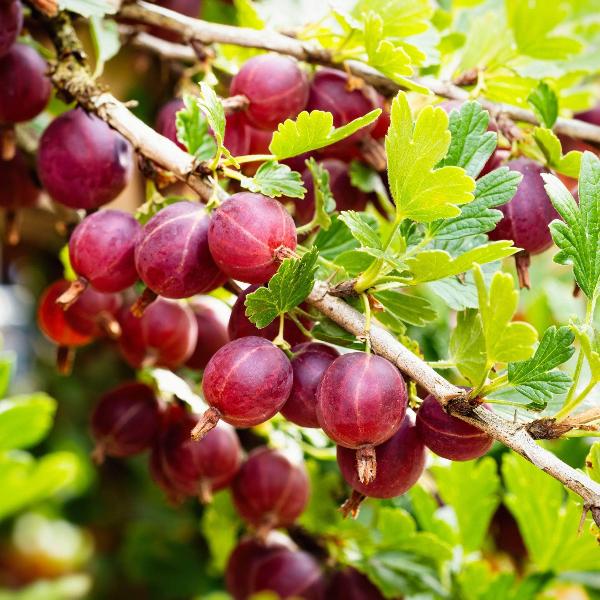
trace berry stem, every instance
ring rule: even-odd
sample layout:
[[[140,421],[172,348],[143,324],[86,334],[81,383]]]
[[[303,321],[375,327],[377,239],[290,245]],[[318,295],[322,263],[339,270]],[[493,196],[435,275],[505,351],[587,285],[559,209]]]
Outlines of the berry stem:
[[[209,407],[203,414],[192,430],[191,437],[194,441],[199,441],[211,430],[216,426],[221,417],[220,411],[213,407]]]
[[[525,251],[521,251],[515,255],[515,262],[519,283],[520,288],[523,289],[523,288],[530,289],[531,285],[529,275],[530,257],[529,253]]]
[[[5,222],[4,233],[7,245],[12,246],[16,246],[20,240],[20,231],[17,211],[13,209],[6,209],[4,221]]]
[[[150,289],[151,288],[146,287],[143,292],[136,301],[131,307],[131,313],[135,316],[139,318],[143,315],[145,309],[157,299],[158,295]]]
[[[122,332],[121,327],[119,323],[108,311],[103,311],[98,314],[97,319],[99,325],[102,331],[106,334],[109,339],[116,340],[120,338]]]
[[[360,510],[360,506],[366,498],[366,496],[360,493],[353,489],[350,497],[343,503],[339,509],[339,511],[345,519],[350,516],[354,519],[356,519],[358,515]]]
[[[67,310],[83,293],[87,287],[88,283],[84,278],[80,277],[71,283],[68,289],[56,300],[57,304],[61,305],[64,310]]]
[[[198,498],[201,503],[205,505],[210,503],[213,499],[212,486],[210,480],[205,477],[201,477],[199,483]]]
[[[364,484],[368,484],[374,481],[376,477],[377,468],[376,453],[374,445],[367,445],[356,450],[356,457],[357,469],[360,482]]]
[[[62,346],[62,345],[57,348],[57,353],[56,364],[58,373],[62,375],[70,375],[72,369],[74,358],[75,353],[74,349],[68,346]]]

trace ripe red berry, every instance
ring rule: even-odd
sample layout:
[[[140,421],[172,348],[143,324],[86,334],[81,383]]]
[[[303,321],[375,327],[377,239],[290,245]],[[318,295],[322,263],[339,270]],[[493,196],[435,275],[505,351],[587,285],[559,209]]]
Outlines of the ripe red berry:
[[[354,187],[351,182],[348,170],[348,164],[336,159],[324,159],[319,164],[329,173],[329,186],[336,203],[336,210],[341,211],[348,210],[363,211],[367,205],[368,195]],[[308,223],[313,218],[315,207],[315,197],[313,176],[307,167],[302,176],[307,192],[304,198],[300,200],[294,200],[296,221],[300,224]]]
[[[330,112],[333,116],[333,123],[335,127],[340,127],[359,117],[364,115],[378,107],[378,100],[376,92],[372,87],[365,85],[358,89],[351,90],[349,78],[345,72],[339,70],[323,68],[317,71],[310,86],[310,93],[307,105],[307,111],[319,110]],[[333,156],[336,150],[346,148],[365,138],[374,127],[374,123],[359,130],[352,135],[326,149],[327,154]]]
[[[23,25],[23,12],[21,3],[17,0],[0,3],[0,57],[5,55],[11,48],[15,42]]]
[[[241,292],[233,306],[229,320],[228,329],[230,339],[236,339],[249,336],[258,336],[272,341],[278,335],[279,325],[277,320],[262,329],[256,327],[245,314],[246,309],[245,302],[247,296],[258,289],[260,285],[250,285]],[[307,338],[298,327],[290,318],[286,316],[284,327],[284,339],[292,346],[307,340]],[[305,319],[301,323],[308,329],[312,328],[313,322]]]
[[[378,498],[390,498],[402,495],[416,483],[424,470],[426,456],[425,447],[418,434],[413,414],[409,412],[405,417],[398,431],[388,440],[375,448],[377,464],[377,478],[368,484],[362,483],[357,475],[354,452],[341,446],[337,446],[337,462],[343,477],[355,492],[343,508],[344,512],[356,513],[363,496]]]
[[[265,422],[278,412],[289,396],[292,385],[292,368],[290,362],[284,353],[270,342],[262,338],[251,336],[229,342],[214,354],[206,366],[202,384],[205,400],[211,407],[203,416],[192,434],[198,440],[221,419],[237,427],[251,427]]]
[[[493,231],[488,234],[491,240],[512,240],[516,246],[524,250],[515,256],[521,287],[529,287],[529,279],[527,269],[529,262],[529,255],[541,253],[552,245],[552,238],[548,225],[553,220],[559,218],[544,188],[544,182],[541,175],[550,171],[530,159],[524,157],[510,161],[506,164],[511,170],[521,173],[523,177],[513,198],[508,203],[498,207],[504,216]]]
[[[242,67],[232,81],[230,91],[230,95],[245,95],[249,101],[246,116],[252,125],[259,128],[270,130],[274,130],[279,123],[289,118],[293,119],[305,108],[308,97],[309,84],[306,75],[294,59],[276,54],[263,54],[249,59]]]
[[[28,164],[21,152],[17,151],[12,160],[0,160],[0,180],[2,184],[2,192],[0,196],[0,206],[5,209],[5,235],[7,243],[13,245],[19,242],[19,234],[17,220],[17,211],[22,208],[33,207],[37,202],[40,195],[40,190],[35,184]]]
[[[153,292],[167,298],[186,298],[196,294],[210,291],[222,285],[226,278],[213,261],[208,244],[209,218],[205,208],[196,202],[181,201],[170,205],[160,211],[148,221],[137,241],[135,251],[135,264],[140,278]]]
[[[117,320],[117,316],[122,304],[121,296],[115,293],[106,293],[100,292],[88,286],[85,290],[65,312],[65,319],[70,326],[82,334],[97,337],[107,336],[113,339],[118,339],[121,333],[121,329]]]
[[[222,423],[209,432],[200,442],[193,441],[190,436],[191,431],[197,420],[197,416],[181,411],[179,419],[174,419],[166,426],[153,450],[159,453],[162,466],[162,472],[172,491],[176,494],[187,496],[197,496],[203,503],[210,502],[213,493],[229,485],[241,465],[241,448],[235,430],[229,425]]]
[[[128,306],[122,308],[119,315],[119,321],[122,331],[119,341],[120,350],[125,359],[132,367],[153,366],[175,369],[182,365],[191,355],[195,347],[197,336],[197,323],[190,308],[175,301],[159,298],[146,309],[141,317],[134,316]]]
[[[374,447],[386,441],[399,429],[406,412],[408,397],[405,383],[398,370],[389,361],[371,354],[356,352],[340,356],[329,367],[322,378],[317,394],[317,414],[320,425],[328,436],[339,445],[356,450],[356,465],[360,482],[371,483],[376,477],[376,459]]]
[[[233,500],[237,510],[242,518],[259,531],[263,531],[292,524],[300,515],[306,507],[310,492],[309,482],[304,466],[293,462],[282,452],[264,447],[259,447],[251,452],[232,483]]]
[[[277,531],[271,531],[266,535],[264,540],[260,540],[253,537],[248,537],[239,541],[237,545],[229,557],[225,573],[225,582],[227,591],[233,596],[234,600],[247,600],[252,592],[250,588],[255,567],[266,558],[282,549],[295,550],[295,546],[289,538]]]
[[[188,368],[203,370],[212,356],[229,341],[227,326],[228,309],[224,303],[209,296],[196,298],[189,304],[194,314],[198,328],[198,333],[196,345],[194,352],[186,362]]]
[[[284,549],[271,554],[255,565],[250,584],[250,591],[254,593],[263,592],[274,592],[280,599],[326,600],[326,587],[322,571],[316,560],[308,553],[301,551],[292,551]]]
[[[326,370],[339,355],[335,349],[318,343],[307,343],[294,348],[294,355],[291,360],[293,372],[293,384],[290,396],[281,410],[281,414],[290,421],[302,427],[320,427],[316,411],[317,397],[317,389]]]
[[[480,172],[479,177],[483,177],[483,176],[500,167],[505,165],[508,160],[510,156],[510,151],[503,149],[496,149],[490,157]]]
[[[574,117],[585,122],[595,125],[600,126],[600,102],[593,107],[585,111],[577,113]]]
[[[121,385],[106,393],[101,397],[92,414],[91,421],[92,434],[96,442],[94,457],[97,462],[102,462],[105,456],[124,457],[135,455],[149,448],[158,432],[160,420],[160,414],[159,405],[152,389],[143,383],[131,382]]]
[[[177,139],[176,117],[176,113],[185,108],[184,101],[180,98],[174,98],[161,107],[156,117],[155,124],[156,131],[178,145],[182,150],[187,151],[186,147]]]
[[[58,280],[45,289],[40,299],[37,312],[38,322],[41,331],[52,341],[58,345],[57,368],[63,374],[69,374],[73,358],[71,349],[92,342],[91,336],[82,334],[70,326],[65,317],[65,312],[56,302],[59,296],[69,288],[69,282],[65,280]]]
[[[328,588],[327,600],[383,600],[385,598],[378,588],[364,574],[352,567],[346,567],[335,572],[331,578]]]
[[[389,104],[385,98],[379,94],[377,94],[377,107],[381,108],[382,112],[376,121],[373,128],[370,133],[372,138],[376,139],[376,140],[384,138],[389,128],[391,121],[391,117]]]
[[[0,122],[9,123],[16,123],[30,120],[42,112],[49,100],[51,91],[51,84],[46,74],[48,66],[44,60],[34,49],[27,45],[18,43],[13,45],[9,51],[0,59],[0,87],[3,91],[0,95]]]
[[[487,433],[472,425],[456,417],[447,414],[439,403],[433,396],[429,395],[424,400],[417,414],[416,424],[419,436],[425,445],[435,453],[444,458],[457,461],[469,460],[483,456],[491,447],[493,440]]]
[[[297,243],[296,231],[293,220],[280,203],[270,198],[257,194],[242,192],[232,196],[214,212],[211,221],[208,236],[210,251],[217,265],[231,278],[250,283],[262,283],[268,280],[276,271],[285,253],[295,250]]]
[[[60,301],[67,306],[75,300],[89,282],[96,290],[107,293],[119,292],[134,284],[138,278],[134,260],[135,242],[141,232],[141,227],[134,217],[127,213],[117,210],[102,210],[86,217],[74,230],[69,241],[69,254],[72,267],[79,276],[79,280]]]
[[[45,131],[41,138],[38,156],[38,172],[43,185],[54,200],[72,208],[90,210],[98,207],[114,199],[125,187],[130,177],[132,166],[132,152],[129,143],[118,133],[97,117],[87,113],[81,107],[67,111],[56,118]]]

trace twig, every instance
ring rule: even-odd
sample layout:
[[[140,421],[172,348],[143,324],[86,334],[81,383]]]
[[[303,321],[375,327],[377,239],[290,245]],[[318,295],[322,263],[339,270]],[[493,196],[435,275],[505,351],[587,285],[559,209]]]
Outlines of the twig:
[[[596,522],[600,527],[600,484],[596,483],[581,472],[564,463],[555,455],[538,445],[525,428],[507,421],[483,407],[467,407],[465,401],[465,391],[450,383],[404,346],[389,332],[372,322],[370,330],[372,350],[397,365],[399,369],[426,389],[452,414],[480,428],[562,483],[583,498],[585,504],[589,506]],[[319,281],[306,301],[346,330],[357,336],[363,335],[365,327],[365,316],[339,298],[332,296],[328,293],[326,284]]]
[[[179,32],[186,39],[199,41],[204,44],[222,43],[273,51],[294,57],[299,60],[341,69],[346,69],[354,75],[363,79],[384,95],[389,96],[395,95],[402,87],[385,76],[375,69],[361,62],[352,60],[341,63],[334,62],[330,52],[312,43],[295,39],[271,30],[259,30],[207,22],[182,15],[176,12],[142,0],[137,1],[123,6],[120,14],[125,17],[138,20],[144,23],[159,26]],[[600,127],[575,119],[558,118],[553,128],[555,132],[577,139],[581,139],[600,144]],[[504,114],[514,120],[538,125],[540,123],[532,112],[515,106],[478,99],[495,119]],[[469,92],[453,84],[427,77],[423,78],[413,78],[414,82],[427,88],[436,95],[449,99],[464,100],[469,99]]]
[[[439,400],[454,415],[477,426],[519,454],[578,494],[592,513],[596,523],[600,526],[600,486],[582,473],[565,464],[553,454],[539,446],[524,427],[506,421],[487,409],[470,405],[463,389],[454,386],[401,344],[390,332],[373,323],[370,327],[372,350],[395,364],[412,379],[419,383]],[[59,61],[53,78],[54,84],[97,114],[134,143],[139,152],[179,175],[182,180],[195,183],[196,189],[205,190],[208,186],[199,174],[190,175],[189,168],[193,163],[193,157],[178,149],[172,142],[156,133],[131,114],[126,107],[109,94],[99,92],[84,65],[82,51],[68,17],[64,13],[55,18],[46,21],[59,55]],[[341,299],[330,295],[326,283],[318,281],[306,301],[353,335],[362,336],[366,325],[364,316]]]
[[[55,17],[48,18],[35,11],[46,26],[57,51],[58,61],[54,67],[51,76],[54,86],[69,98],[76,99],[78,103],[88,110],[95,113],[117,131],[131,143],[135,150],[161,167],[173,173],[177,179],[185,182],[205,200],[210,199],[213,189],[201,172],[202,165],[172,142],[160,135],[130,112],[127,107],[110,93],[101,89],[93,79],[86,65],[85,54],[74,31],[69,17],[64,11]]]

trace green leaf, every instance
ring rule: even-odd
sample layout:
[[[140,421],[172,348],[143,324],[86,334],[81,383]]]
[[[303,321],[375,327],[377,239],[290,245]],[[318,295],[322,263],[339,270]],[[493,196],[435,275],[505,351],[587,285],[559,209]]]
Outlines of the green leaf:
[[[449,166],[434,170],[435,165],[446,156],[451,140],[451,133],[447,130],[448,117],[442,109],[429,106],[423,109],[414,124],[406,95],[401,91],[392,102],[391,123],[386,140],[386,147],[390,188],[396,204],[398,218],[406,218],[421,222],[430,222],[437,219],[457,216],[460,212],[458,205],[472,201],[475,182],[459,167]]]
[[[343,221],[339,219],[337,215],[333,215],[330,228],[327,230],[320,229],[314,241],[313,246],[319,250],[320,255],[329,260],[332,260],[344,253],[358,247],[359,244]]]
[[[383,38],[384,19],[371,10],[366,16],[364,24],[364,32],[365,48],[368,59],[368,64],[379,71],[386,76],[398,83],[404,82],[406,77],[413,75],[413,70],[411,66],[411,58],[403,48],[394,44],[388,39]]]
[[[534,138],[538,146],[543,153],[549,167],[565,175],[575,178],[579,177],[581,165],[582,153],[578,151],[571,151],[564,155],[562,153],[562,146],[559,139],[552,130],[539,127],[534,128]]]
[[[488,232],[494,229],[496,225],[502,218],[503,213],[493,208],[511,201],[522,178],[521,174],[506,167],[501,167],[477,179],[474,195],[474,200],[461,208],[461,214],[453,219],[447,219],[433,223],[430,229],[436,239],[445,240],[457,239]]]
[[[111,19],[103,19],[98,16],[91,16],[89,22],[91,37],[94,48],[96,59],[95,70],[94,68],[93,78],[99,77],[103,72],[105,63],[115,56],[119,52],[121,45],[117,23]]]
[[[594,442],[590,448],[585,461],[586,467],[586,471],[589,477],[600,484],[600,442]]]
[[[410,324],[421,327],[437,318],[437,314],[428,300],[419,296],[404,294],[395,290],[388,290],[374,293],[373,296],[381,303],[385,310],[385,315],[396,321]],[[381,314],[376,317],[381,320]]]
[[[559,179],[552,175],[544,174],[545,188],[553,204],[563,221],[556,220],[549,224],[553,239],[560,250],[554,257],[554,261],[560,264],[572,264],[577,284],[589,299],[596,298],[598,294],[598,285],[600,278],[600,161],[594,154],[586,151],[583,156],[579,184],[579,206]]]
[[[330,228],[332,221],[330,214],[335,211],[336,204],[329,185],[329,172],[311,157],[307,162],[308,168],[312,176],[315,201],[315,209],[314,216],[310,223],[326,231]]]
[[[63,266],[63,276],[67,281],[72,281],[76,280],[78,276],[73,269],[70,260],[69,245],[65,244],[59,252],[59,259]]]
[[[354,120],[340,128],[333,128],[333,118],[331,113],[317,110],[309,112],[304,111],[299,114],[296,120],[287,119],[284,123],[279,124],[278,129],[273,135],[269,150],[273,154],[280,160],[292,157],[330,145],[351,135],[360,129],[374,122],[381,113],[381,109],[376,109]]]
[[[583,323],[571,323],[570,326],[572,331],[580,345],[590,368],[591,377],[596,381],[600,381],[600,354],[597,348],[597,333],[594,328]]]
[[[481,171],[485,164],[496,148],[497,140],[497,134],[486,130],[489,123],[489,114],[478,102],[470,101],[461,105],[460,112],[454,109],[449,115],[449,128],[451,135],[451,142],[446,157],[440,162],[439,166],[453,166],[462,167],[469,176],[476,177]]]
[[[209,125],[213,132],[219,146],[222,146],[224,137],[226,123],[223,105],[214,90],[206,82],[200,82],[200,89],[201,95],[198,102],[201,109],[205,115]]]
[[[263,29],[265,26],[265,21],[261,18],[255,5],[251,0],[232,0],[237,11],[237,22],[239,26],[252,28],[255,29]]]
[[[527,100],[537,118],[544,127],[550,129],[552,128],[558,116],[558,99],[555,93],[546,82],[541,81],[535,89],[528,96]]]
[[[277,272],[270,280],[267,287],[261,287],[247,296],[245,301],[246,315],[257,327],[264,328],[280,315],[291,310],[303,302],[313,288],[318,253],[317,249],[313,248],[300,259],[287,258],[281,264]]]
[[[28,453],[20,451],[7,451],[0,454],[0,488],[3,492],[0,496],[0,520],[30,505],[52,497],[70,487],[76,479],[81,466],[77,456],[68,452],[56,452],[45,455],[37,461]]]
[[[241,525],[241,521],[232,502],[229,490],[223,490],[214,496],[212,501],[204,510],[200,526],[203,535],[209,547],[211,558],[211,563],[218,572],[223,572],[230,554],[237,542],[237,535]]]
[[[486,347],[481,318],[476,310],[468,309],[457,314],[457,324],[451,335],[449,349],[451,359],[456,365],[461,374],[473,385],[479,384],[487,371],[486,364]]]
[[[339,219],[347,226],[354,238],[358,241],[361,246],[378,249],[382,249],[381,241],[378,232],[374,229],[364,213],[360,213],[355,211],[344,211],[339,214]]]
[[[11,351],[5,351],[0,353],[0,398],[4,398],[8,391],[12,374],[16,361],[16,355]]]
[[[319,321],[311,331],[312,335],[319,340],[347,348],[352,348],[358,350],[364,350],[364,343],[357,342],[356,337],[351,334],[331,320],[325,317],[320,319]]]
[[[571,383],[571,378],[565,373],[552,370],[567,361],[574,353],[573,341],[574,335],[570,328],[566,326],[558,328],[551,326],[545,332],[533,356],[528,360],[508,363],[508,380],[519,392],[531,400],[539,410],[543,410],[552,396],[566,392]]]
[[[352,186],[353,186],[366,193],[379,192],[382,188],[383,185],[380,174],[368,165],[358,160],[353,160],[350,164],[349,173]]]
[[[177,138],[179,142],[185,146],[190,154],[200,161],[207,160],[215,156],[217,148],[216,142],[210,134],[207,121],[205,116],[201,110],[198,98],[191,95],[187,94],[183,96],[184,108],[176,113],[176,120]]]
[[[437,280],[447,277],[461,274],[471,269],[475,263],[483,264],[499,260],[515,254],[519,249],[513,246],[512,241],[501,240],[473,248],[454,258],[445,250],[426,250],[406,260],[406,265],[411,274],[411,278],[407,280],[410,284],[414,284]]]
[[[490,457],[486,457],[478,461],[451,462],[449,466],[435,466],[431,469],[436,481],[439,493],[444,503],[451,506],[457,518],[460,539],[466,552],[471,552],[481,548],[489,526],[490,521],[500,501],[500,481],[497,471],[495,460]]]
[[[533,354],[533,345],[537,339],[537,332],[530,324],[523,322],[511,322],[518,306],[518,293],[514,287],[514,280],[510,274],[499,272],[495,273],[492,279],[489,292],[486,288],[481,270],[477,267],[474,272],[477,287],[481,317],[486,346],[487,364],[491,366],[496,363],[506,363],[517,360],[525,360]]]
[[[393,38],[403,38],[424,32],[431,26],[430,20],[433,15],[433,7],[428,0],[410,0],[406,1],[390,0],[359,0],[352,9],[352,16],[360,20],[367,12],[374,12],[381,17],[384,23],[383,36]]]
[[[27,448],[35,445],[45,438],[52,425],[56,408],[56,400],[41,392],[30,395],[15,396],[0,401],[0,451]]]
[[[121,5],[117,0],[59,0],[58,3],[60,10],[65,10],[77,13],[87,18],[95,16],[101,17],[107,14],[115,14]]]
[[[504,501],[517,521],[532,563],[536,570],[558,573],[573,571],[597,570],[597,566],[600,562],[600,548],[594,536],[589,534],[591,518],[587,518],[581,536],[579,533],[582,510],[580,503],[571,495],[566,495],[562,484],[521,457],[511,452],[503,455],[502,473],[507,492]]]
[[[274,198],[282,196],[293,198],[303,198],[306,193],[306,189],[303,185],[301,175],[295,171],[292,171],[289,166],[273,161],[265,161],[258,169],[253,177],[248,177],[241,174],[240,183],[241,186],[253,192],[259,193]]]

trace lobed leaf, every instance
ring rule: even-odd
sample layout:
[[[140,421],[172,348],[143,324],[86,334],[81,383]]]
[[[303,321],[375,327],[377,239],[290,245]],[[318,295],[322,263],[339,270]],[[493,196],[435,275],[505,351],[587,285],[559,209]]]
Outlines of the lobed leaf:
[[[533,111],[543,127],[550,129],[552,128],[558,116],[558,99],[555,93],[546,82],[541,81],[538,85],[529,95],[527,100]]]
[[[299,259],[287,258],[281,264],[277,272],[270,280],[267,287],[261,287],[247,296],[245,301],[246,315],[258,328],[264,328],[280,315],[291,310],[303,302],[312,289],[314,282],[318,252],[317,248],[313,248]]]
[[[414,123],[406,95],[401,91],[392,102],[391,123],[386,140],[386,149],[388,160],[388,173],[390,188],[396,204],[398,219],[411,219],[418,222],[430,222],[437,219],[457,216],[460,212],[458,205],[472,201],[475,182],[460,167],[446,166],[434,170],[435,166],[445,157],[451,142],[451,135],[447,128],[449,119],[443,109],[429,106],[423,109]]]
[[[258,169],[253,177],[248,177],[241,174],[240,183],[241,186],[253,192],[259,193],[274,198],[282,196],[293,198],[303,198],[306,193],[306,189],[303,184],[301,175],[295,171],[292,171],[289,166],[273,161],[265,161]]]
[[[194,96],[186,94],[183,98],[184,108],[176,113],[176,122],[177,138],[197,160],[201,161],[210,159],[216,155],[217,145],[214,139],[210,134],[207,120],[200,107],[198,99]]]
[[[449,349],[451,359],[456,365],[461,374],[473,385],[479,384],[487,371],[486,346],[481,317],[475,309],[468,309],[458,313],[456,326],[450,338]]]

